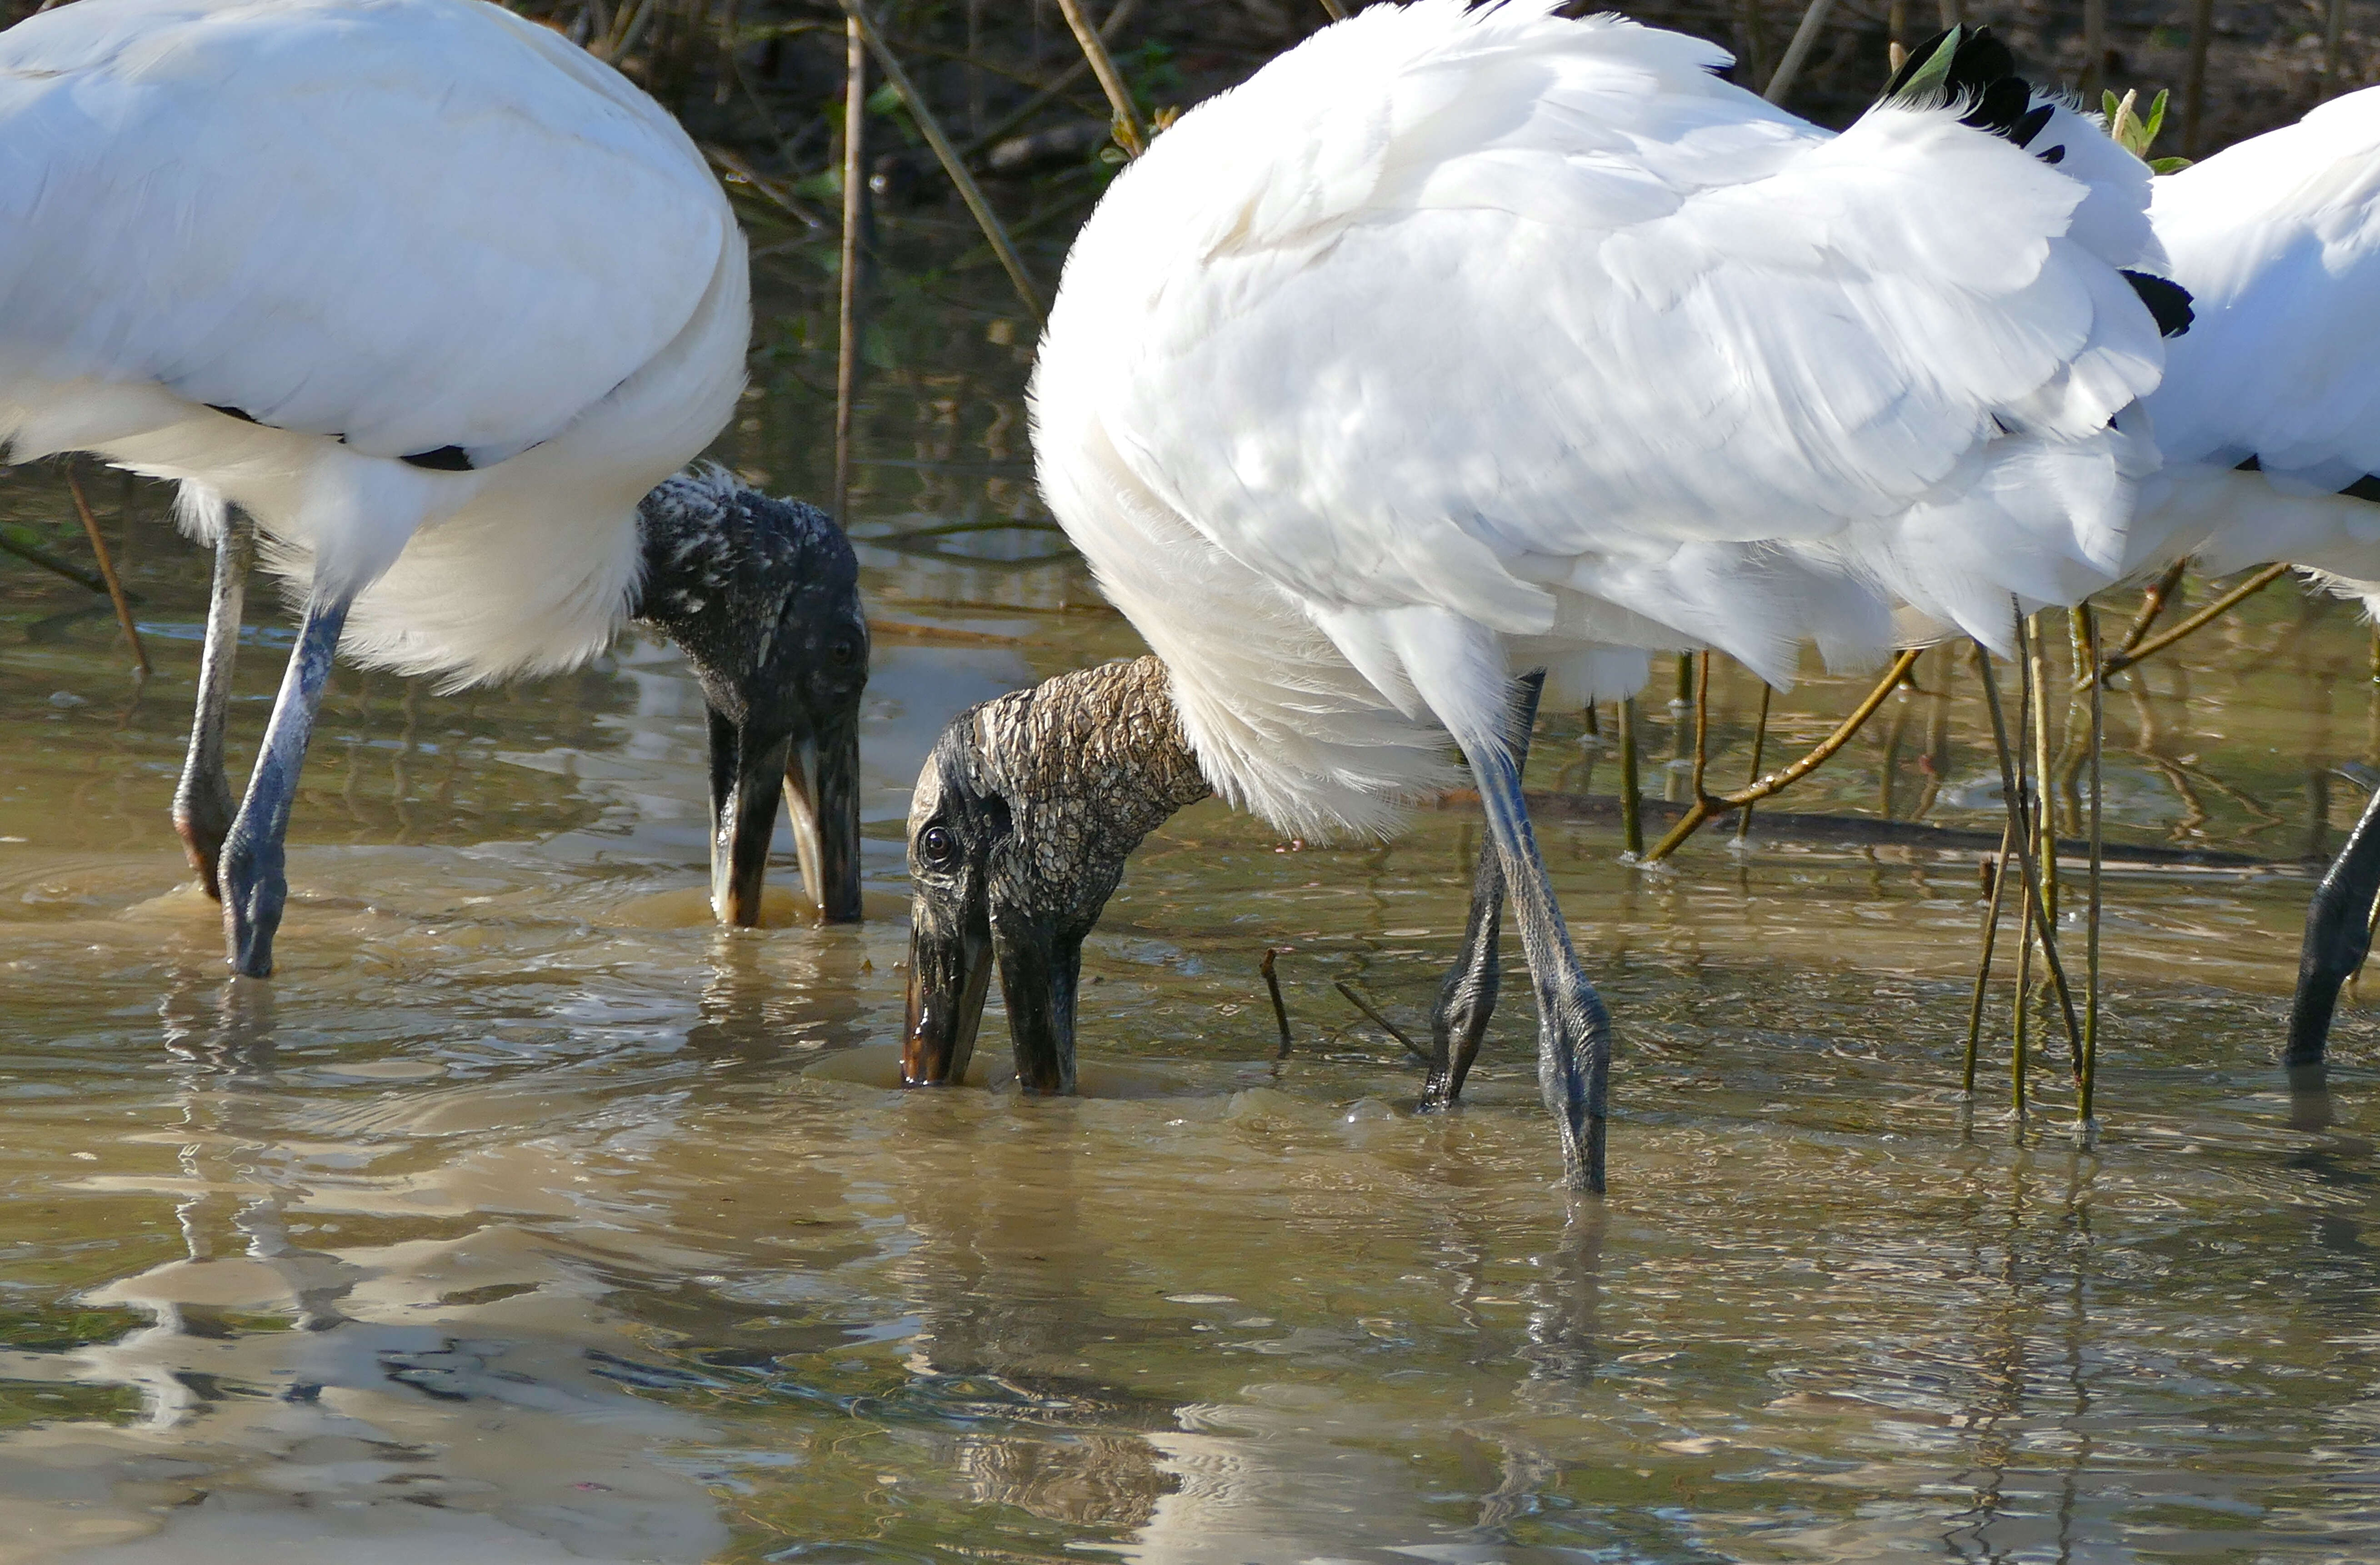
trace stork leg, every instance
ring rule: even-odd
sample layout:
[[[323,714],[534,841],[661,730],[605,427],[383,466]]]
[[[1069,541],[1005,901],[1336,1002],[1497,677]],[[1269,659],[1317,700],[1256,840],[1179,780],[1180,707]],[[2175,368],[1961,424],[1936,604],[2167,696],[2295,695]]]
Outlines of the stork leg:
[[[1490,833],[1502,865],[1533,978],[1540,1015],[1539,1070],[1541,1095],[1561,1133],[1567,1183],[1575,1189],[1599,1193],[1604,1189],[1607,1096],[1610,1041],[1609,1016],[1572,948],[1528,818],[1514,756],[1500,740],[1458,735],[1479,787]]]
[[[229,961],[237,972],[255,978],[271,976],[273,941],[285,904],[285,840],[299,772],[352,596],[310,602],[285,672],[258,761],[222,854],[221,877]]]
[[[1463,951],[1446,975],[1431,1017],[1432,1052],[1421,1105],[1425,1111],[1449,1107],[1457,1099],[1482,1043],[1499,997],[1500,927],[1506,888],[1497,839],[1491,831],[1481,843]],[[1509,739],[1516,772],[1524,772],[1546,673],[1539,669],[1521,677]]]
[[[2375,791],[2354,829],[2314,892],[2306,919],[2299,978],[2282,1064],[2291,1068],[2322,1064],[2339,989],[2362,965],[2373,943],[2373,915],[2380,889],[2380,791]]]
[[[222,900],[218,864],[233,817],[233,803],[224,763],[224,738],[248,578],[256,553],[253,523],[235,508],[227,514],[216,545],[212,584],[195,710],[186,761],[173,804],[173,822],[208,896]]]

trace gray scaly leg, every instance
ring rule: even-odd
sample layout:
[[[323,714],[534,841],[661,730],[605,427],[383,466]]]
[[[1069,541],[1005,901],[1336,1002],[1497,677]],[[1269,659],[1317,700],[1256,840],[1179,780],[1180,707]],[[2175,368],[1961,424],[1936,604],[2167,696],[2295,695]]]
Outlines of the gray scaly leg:
[[[2359,970],[2371,951],[2375,897],[2380,895],[2380,790],[2375,790],[2359,821],[2313,892],[2305,924],[2299,978],[2282,1064],[2292,1068],[2321,1064],[2325,1057],[2327,1037],[2341,986]]]
[[[1513,757],[1500,744],[1465,742],[1464,748],[1481,794],[1491,836],[1500,854],[1533,979],[1540,1014],[1539,1069],[1541,1094],[1560,1132],[1568,1185],[1597,1194],[1604,1190],[1608,1076],[1611,1042],[1608,1013],[1577,960],[1531,828]]]
[[[237,972],[255,978],[271,976],[273,941],[285,904],[285,840],[299,772],[351,598],[310,603],[282,683],[260,757],[222,854],[221,873],[229,961]]]
[[[218,864],[233,817],[233,803],[224,763],[225,730],[244,606],[245,586],[256,554],[253,525],[243,513],[233,509],[226,516],[215,550],[213,578],[197,698],[186,761],[173,804],[173,823],[209,897],[222,900]]]
[[[1458,1098],[1486,1034],[1500,991],[1500,937],[1506,884],[1495,835],[1484,835],[1475,872],[1475,882],[1463,950],[1446,975],[1431,1017],[1432,1054],[1421,1104],[1424,1111],[1450,1107]],[[1521,676],[1509,740],[1516,773],[1524,770],[1545,677],[1543,669]]]

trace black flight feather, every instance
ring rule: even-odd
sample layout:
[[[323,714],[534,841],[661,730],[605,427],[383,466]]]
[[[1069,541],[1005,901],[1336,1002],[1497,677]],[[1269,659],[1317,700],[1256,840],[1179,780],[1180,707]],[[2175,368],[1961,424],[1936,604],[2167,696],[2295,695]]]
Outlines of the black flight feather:
[[[2167,279],[2131,270],[2123,270],[2122,274],[2155,319],[2162,336],[2171,337],[2186,333],[2193,319],[2192,298],[2187,289]]]

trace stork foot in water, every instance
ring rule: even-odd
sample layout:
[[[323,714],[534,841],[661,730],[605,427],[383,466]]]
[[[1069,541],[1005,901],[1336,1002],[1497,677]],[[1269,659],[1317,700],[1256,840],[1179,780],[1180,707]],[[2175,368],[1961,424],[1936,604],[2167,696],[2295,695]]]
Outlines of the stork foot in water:
[[[1422,1098],[1424,1111],[1447,1108],[1457,1100],[1488,1027],[1500,990],[1500,925],[1506,889],[1500,856],[1492,833],[1482,840],[1463,948],[1445,977],[1431,1018],[1432,1054]],[[1521,677],[1509,738],[1517,772],[1524,772],[1545,676],[1541,669]]]
[[[2328,1034],[2341,988],[2362,966],[2373,944],[2373,916],[2380,893],[2380,790],[2375,790],[2358,823],[2313,892],[2306,919],[2299,977],[2282,1063],[2292,1070],[2321,1065],[2325,1062]]]
[[[343,597],[309,605],[275,702],[258,762],[223,850],[219,872],[227,944],[233,967],[245,976],[262,977],[272,974],[272,944],[286,903],[285,836],[300,770],[351,599]]]
[[[1471,764],[1510,892],[1539,1010],[1539,1079],[1541,1098],[1560,1131],[1567,1183],[1598,1195],[1605,1188],[1605,1149],[1610,1035],[1608,1013],[1576,957],[1527,816],[1516,759],[1500,734],[1466,735],[1455,735]]]

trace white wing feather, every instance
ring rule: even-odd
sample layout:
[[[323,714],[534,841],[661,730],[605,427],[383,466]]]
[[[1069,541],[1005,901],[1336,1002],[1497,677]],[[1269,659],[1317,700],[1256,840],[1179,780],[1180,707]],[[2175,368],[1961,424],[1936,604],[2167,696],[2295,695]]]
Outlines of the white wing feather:
[[[2180,280],[2192,290],[2196,318],[2190,331],[2171,345],[2168,382],[2147,403],[2168,459],[2228,464],[2255,454],[2266,473],[2328,492],[2380,469],[2380,382],[2373,346],[2380,340],[2380,89],[2369,89],[2321,105],[2301,120],[2155,181],[2152,215]]]
[[[672,341],[697,312],[733,222],[697,151],[659,108],[564,40],[490,5],[290,0],[84,0],[0,33],[0,375],[13,381],[154,382],[192,402],[237,407],[271,426],[344,437],[358,452],[391,456],[457,444],[490,463],[552,437]]]
[[[1174,668],[1177,700],[1218,785],[1288,824],[1369,819],[1330,780],[1374,737],[1281,746],[1258,710],[1275,700],[1208,599],[1146,552],[1172,527],[1193,528],[1229,562],[1242,600],[1271,591],[1296,607],[1407,720],[1494,728],[1495,682],[1462,697],[1434,665],[1484,666],[1446,626],[1500,637],[1514,660],[1597,662],[1594,684],[1621,673],[1611,649],[1712,644],[1783,680],[1798,642],[1820,635],[1849,654],[1886,644],[1894,600],[1999,641],[2012,592],[2037,599],[2114,569],[2143,451],[2109,421],[2157,382],[2164,356],[2154,321],[2115,270],[2155,255],[2128,170],[2078,178],[1938,110],[1880,109],[1834,138],[1713,77],[1726,56],[1705,43],[1614,20],[1560,21],[1543,0],[1469,13],[1455,0],[1370,7],[1185,116],[1113,186],[1072,252],[1035,384],[1042,479],[1054,508],[1117,601]],[[1135,520],[1104,495],[1133,493]],[[2064,131],[2100,133],[2067,110]]]

